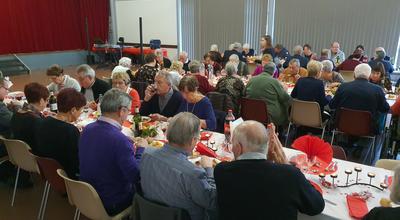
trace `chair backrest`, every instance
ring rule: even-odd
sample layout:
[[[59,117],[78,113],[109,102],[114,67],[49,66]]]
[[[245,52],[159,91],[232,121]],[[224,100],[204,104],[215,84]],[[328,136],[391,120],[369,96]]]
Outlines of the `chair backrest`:
[[[319,104],[316,102],[302,101],[297,99],[293,99],[292,104],[290,118],[291,122],[297,125],[299,125],[311,127],[322,128],[322,118]]]
[[[226,94],[217,92],[210,92],[206,94],[212,104],[214,110],[218,110],[220,111],[227,112],[229,109],[234,110],[233,107],[232,101],[230,96]]]
[[[344,82],[349,82],[354,81],[354,71],[340,71],[340,73],[344,79],[346,81]]]
[[[382,159],[381,159],[377,161],[375,165],[376,167],[383,168],[389,170],[393,170],[398,166],[400,166],[400,161],[398,160]]]
[[[159,219],[166,220],[190,220],[190,217],[186,211],[182,209],[172,207],[168,207],[164,205],[146,199],[137,193],[136,192],[134,199],[134,210],[135,220],[161,220]]]
[[[268,114],[266,101],[262,100],[246,98],[241,98],[240,102],[241,110],[241,117],[245,120],[253,120],[257,121],[266,125],[269,123],[269,119]]]
[[[40,173],[35,157],[30,151],[31,149],[28,144],[24,142],[19,140],[9,139],[4,139],[3,141],[6,147],[9,157],[10,162],[15,165],[24,170],[30,172]]]
[[[339,159],[342,160],[347,160],[347,157],[345,152],[343,148],[339,146],[333,145],[332,146],[333,154],[333,158]]]
[[[57,172],[64,180],[68,196],[70,203],[76,206],[82,214],[91,219],[101,220],[106,219],[111,219],[106,212],[106,211],[98,194],[94,188],[90,184],[80,181],[76,181],[68,178],[64,170],[58,169]]]
[[[342,108],[336,112],[336,116],[335,126],[339,131],[344,133],[348,135],[357,136],[373,136],[372,121],[372,115],[371,113],[367,111],[354,110],[352,109]]]
[[[145,82],[132,81],[131,83],[131,87],[135,89],[135,91],[136,89],[139,95],[141,101],[142,100],[143,100],[145,96],[145,91],[148,85],[148,84],[149,83]]]
[[[38,157],[37,155],[36,159],[42,178],[48,181],[48,182],[53,189],[61,194],[65,194],[66,192],[65,184],[63,179],[57,174],[57,170],[59,169],[63,169],[61,165],[55,160],[50,158]]]
[[[159,49],[161,46],[161,40],[157,39],[151,39],[149,43],[150,43],[150,48],[153,49]]]

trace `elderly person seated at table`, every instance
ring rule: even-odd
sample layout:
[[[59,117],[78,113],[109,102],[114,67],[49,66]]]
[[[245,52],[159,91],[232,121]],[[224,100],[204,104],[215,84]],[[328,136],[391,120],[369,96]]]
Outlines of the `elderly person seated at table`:
[[[209,74],[213,74],[215,76],[219,76],[221,74],[222,66],[218,63],[212,59],[211,55],[208,53],[204,55],[204,64],[206,72],[206,77],[207,75],[210,79],[211,75]]]
[[[320,63],[322,63],[322,67],[321,80],[323,81],[324,87],[336,87],[345,82],[344,79],[340,73],[333,71],[333,64],[332,62],[328,60],[325,60]]]
[[[380,62],[383,64],[386,71],[385,73],[386,75],[390,75],[394,70],[393,66],[390,62],[390,61],[385,60],[386,53],[384,48],[383,47],[379,47],[375,49],[375,55],[374,59],[368,62],[369,66],[370,64],[371,68],[373,68]]]
[[[173,79],[173,85],[176,89],[177,88],[181,79],[185,74],[185,71],[183,69],[183,63],[179,61],[173,61],[169,70],[169,72],[171,75]]]
[[[132,99],[132,103],[130,109],[132,114],[133,113],[134,113],[136,108],[138,108],[139,109],[141,104],[139,95],[137,91],[133,88],[130,87],[130,79],[127,73],[125,72],[117,72],[113,74],[112,81],[112,87],[118,89],[123,92],[125,92],[130,95]]]
[[[241,43],[237,42],[236,42],[232,44],[228,50],[224,51],[223,56],[223,62],[226,63],[229,61],[229,57],[233,54],[234,54],[238,55],[239,59],[244,62],[248,61],[246,59],[242,57],[241,53],[242,47]]]
[[[398,220],[400,216],[400,206],[399,208],[398,206],[394,208],[390,207],[376,207],[371,210],[370,211],[366,216],[364,216],[363,220]],[[400,166],[397,166],[394,171],[394,175],[393,180],[391,186],[390,198],[391,202],[392,202],[396,204],[400,204]]]
[[[213,160],[203,155],[200,162],[201,167],[197,166],[188,160],[188,156],[191,155],[195,147],[199,140],[201,120],[191,113],[184,112],[175,116],[169,121],[169,125],[166,132],[168,142],[163,148],[157,149],[147,149],[143,156],[140,167],[141,175],[141,184],[143,191],[144,197],[153,201],[161,203],[171,207],[176,207],[186,210],[189,214],[191,220],[201,220],[208,219],[208,212],[216,210],[217,194],[213,177]]]
[[[19,103],[15,101],[11,101],[7,106],[4,102],[4,100],[8,94],[9,90],[12,85],[12,83],[7,77],[3,77],[3,75],[1,71],[0,72],[0,135],[6,138],[10,138],[11,132],[11,119],[14,113],[12,109],[16,107],[20,107]],[[6,153],[4,147],[3,150],[0,143],[0,157],[4,156],[8,153]],[[16,110],[15,108],[14,111]]]
[[[95,72],[90,66],[86,64],[81,64],[83,65],[78,66],[76,70],[78,81],[82,88],[81,87],[81,92],[85,97],[87,101],[91,103],[98,102],[99,96],[104,94],[111,88],[109,84],[106,82],[97,78],[95,74]]]
[[[386,73],[384,65],[380,62],[378,62],[372,69],[369,81],[374,84],[378,85],[379,86],[387,91],[392,91],[392,84],[390,80],[386,75]]]
[[[131,205],[135,190],[135,186],[139,181],[139,161],[144,148],[135,146],[130,139],[121,132],[123,122],[126,120],[130,112],[131,101],[131,97],[127,94],[116,89],[112,89],[105,94],[101,103],[101,109],[102,115],[97,121],[86,126],[83,130],[79,143],[79,158],[80,180],[84,181],[92,185],[99,195],[108,214],[112,216],[124,210]]]
[[[79,92],[81,91],[81,88],[77,80],[73,78],[68,75],[65,75],[64,72],[63,68],[57,64],[53,64],[55,65],[52,65],[47,69],[46,74],[51,81],[52,81],[47,87],[49,91],[54,93],[56,96],[62,88],[73,88]]]
[[[198,83],[198,90],[201,94],[205,95],[209,92],[211,92],[215,90],[215,88],[211,85],[206,77],[200,73],[200,68],[201,64],[199,61],[195,60],[194,60],[189,64],[189,68],[192,76],[193,76],[197,79]]]
[[[290,57],[290,61],[288,58],[286,61],[283,65],[284,68],[287,68],[290,64],[289,62],[293,59],[297,59],[299,62],[299,67],[306,68],[309,60],[303,56],[302,55],[303,51],[303,47],[300,45],[298,45],[294,47],[293,51],[293,55],[294,56]]]
[[[334,62],[335,66],[337,66],[341,64],[346,58],[345,54],[344,52],[340,50],[340,44],[337,42],[333,42],[331,45],[331,49],[329,50],[328,57],[330,59]]]
[[[158,71],[157,64],[156,55],[154,54],[147,54],[144,59],[145,63],[145,65],[141,66],[138,71],[135,77],[135,81],[141,82],[145,82],[149,84],[153,84],[154,82],[155,75],[156,75]]]
[[[279,80],[290,83],[296,83],[299,78],[308,76],[308,73],[306,69],[300,66],[300,62],[298,59],[294,58],[291,59],[289,63],[289,67],[285,69],[284,70],[279,76]]]
[[[246,59],[248,58],[246,57],[254,56],[255,54],[255,53],[254,49],[251,49],[249,44],[248,43],[244,43],[246,44],[243,44],[242,49],[242,57]]]
[[[70,177],[76,179],[79,172],[78,145],[80,136],[78,128],[71,123],[75,122],[80,116],[83,108],[86,104],[85,98],[82,94],[71,88],[61,90],[57,97],[58,113],[53,117],[51,116],[44,119],[42,123],[38,126],[37,135],[38,148],[37,151],[37,156],[52,158],[59,162],[68,175]]]
[[[286,90],[278,80],[273,78],[272,75],[276,68],[274,63],[270,62],[264,66],[264,72],[256,77],[252,77],[248,83],[246,87],[245,96],[248,98],[265,100],[267,107],[268,111],[268,115],[271,122],[278,126],[282,126],[288,124],[288,111],[289,105],[291,98],[286,91]],[[257,109],[254,110],[257,111]]]
[[[355,47],[355,52],[356,50],[361,52],[361,55],[359,59],[358,60],[362,63],[368,63],[369,57],[364,54],[365,50],[363,45],[357,45],[356,49]],[[350,59],[354,58],[353,57],[353,55],[351,55],[347,58]]]
[[[187,52],[183,51],[179,53],[178,60],[183,63],[183,70],[185,70],[185,73],[189,72],[189,65],[191,61],[188,56]]]
[[[237,71],[236,66],[234,63],[228,62],[225,66],[225,71],[227,75],[219,80],[216,86],[216,90],[214,91],[226,94],[230,96],[233,103],[233,108],[234,106],[233,112],[238,116],[240,104],[239,101],[244,95],[245,86],[242,80],[239,78],[235,76]]]
[[[195,77],[191,76],[186,76],[180,81],[179,88],[183,98],[184,99],[179,107],[178,112],[190,112],[200,118],[201,124],[202,129],[212,130],[216,130],[216,120],[215,115],[212,104],[209,99],[198,91],[197,89],[199,86],[198,82]]]
[[[119,63],[117,67],[116,65],[112,71],[111,78],[112,78],[114,73],[117,72],[126,72],[129,76],[131,81],[133,81],[135,80],[135,76],[133,75],[131,70],[132,66],[132,60],[130,58],[126,57],[122,57],[119,61]]]
[[[273,62],[273,59],[271,55],[269,54],[264,54],[261,59],[261,65],[257,65],[256,69],[255,69],[253,74],[252,75],[252,76],[256,76],[264,72],[264,65],[265,65],[270,62]],[[273,74],[273,78],[278,78],[279,76],[279,74],[278,69],[276,69]]]
[[[223,61],[223,59],[221,53],[219,52],[218,45],[216,44],[212,44],[210,48],[210,51],[208,53],[213,61],[216,62],[221,65]]]
[[[354,71],[355,67],[363,62],[360,61],[361,54],[361,50],[357,50],[355,51],[354,51],[352,56],[347,59],[338,66],[337,66],[336,70],[339,71]]]
[[[167,57],[164,57],[163,52],[161,49],[156,49],[154,52],[155,56],[156,54],[157,65],[159,65],[159,68],[162,69],[166,68],[166,69],[170,68],[171,64],[170,58],[169,60]]]
[[[340,85],[334,97],[328,106],[332,109],[340,110],[340,108],[345,108],[370,112],[372,116],[372,124],[373,134],[375,134],[377,139],[375,146],[376,153],[373,155],[379,156],[382,145],[381,141],[382,141],[383,136],[381,133],[383,129],[382,127],[384,115],[389,111],[389,105],[386,101],[385,95],[382,89],[378,86],[373,84],[368,81],[371,74],[371,67],[367,64],[359,64],[355,69],[355,80],[351,82],[344,83]]]
[[[321,74],[322,64],[317,61],[311,60],[307,66],[308,76],[299,79],[296,84],[291,94],[291,97],[299,100],[306,101],[316,102],[320,105],[321,115],[323,119],[327,119],[327,117],[324,113],[323,115],[324,107],[328,104],[332,97],[333,96],[325,96],[325,91],[323,83],[321,80],[319,80]]]
[[[173,86],[173,79],[171,74],[165,70],[160,70],[157,74],[155,78],[155,85],[150,85],[146,88],[145,95],[140,111],[140,115],[150,115],[153,120],[161,120],[165,117],[172,117],[178,113],[178,109],[181,104],[183,100],[182,96],[179,91],[175,90]]]
[[[37,142],[36,133],[35,133],[38,129],[38,125],[43,121],[44,117],[42,113],[46,107],[48,102],[49,96],[49,92],[46,87],[38,83],[30,83],[25,86],[24,91],[28,104],[25,104],[22,109],[18,110],[13,116],[11,120],[11,125],[12,135],[14,139],[21,140],[27,143],[32,149],[32,153],[36,153],[38,146]]]
[[[237,71],[237,75],[242,76],[247,76],[249,73],[248,67],[246,63],[242,61],[240,61],[238,56],[235,54],[234,54],[230,56],[229,61],[230,62],[234,64],[235,64]]]
[[[287,220],[297,219],[298,212],[310,215],[317,215],[323,211],[325,204],[322,195],[317,191],[297,168],[285,163],[273,162],[269,161],[271,155],[278,155],[284,156],[281,146],[277,147],[276,142],[271,144],[271,138],[278,142],[279,141],[274,132],[268,132],[266,128],[260,123],[255,121],[245,121],[236,128],[233,132],[232,142],[235,161],[231,162],[223,162],[217,165],[214,172],[218,196],[218,204],[219,216],[221,220],[261,219],[278,219]],[[275,150],[267,154],[271,148],[275,148]]]

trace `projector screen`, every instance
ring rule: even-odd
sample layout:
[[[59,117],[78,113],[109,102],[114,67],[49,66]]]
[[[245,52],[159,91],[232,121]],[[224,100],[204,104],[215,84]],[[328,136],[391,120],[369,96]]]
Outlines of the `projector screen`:
[[[118,37],[125,37],[125,42],[134,43],[140,43],[139,28],[139,17],[142,17],[143,25],[143,43],[148,44],[151,39],[160,39],[163,45],[177,45],[177,4],[176,0],[115,0],[116,11],[117,31]]]

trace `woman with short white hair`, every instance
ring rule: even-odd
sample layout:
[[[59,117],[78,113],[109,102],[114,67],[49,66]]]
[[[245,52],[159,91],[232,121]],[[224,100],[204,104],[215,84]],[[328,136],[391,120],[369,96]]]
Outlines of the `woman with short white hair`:
[[[254,56],[254,49],[251,49],[249,44],[248,43],[244,43],[242,49],[243,49],[242,52],[242,56],[245,58],[252,56]]]
[[[344,79],[340,73],[333,71],[333,63],[329,60],[325,60],[321,62],[322,64],[322,68],[321,75],[320,79],[322,80],[325,87],[336,87],[345,82]]]
[[[234,107],[233,111],[235,115],[238,115],[239,111],[239,105],[240,107],[239,101],[244,95],[245,86],[241,79],[235,76],[237,73],[237,69],[236,64],[232,62],[228,62],[225,67],[225,71],[227,74],[226,76],[221,78],[218,82],[216,86],[216,91],[222,93],[226,94],[230,96]]]
[[[232,54],[229,58],[229,62],[233,63],[236,67],[237,71],[237,74],[241,76],[247,76],[249,73],[248,67],[246,63],[245,63],[239,59],[238,55],[234,54]]]
[[[218,45],[216,44],[212,44],[210,48],[210,52],[209,50],[208,54],[212,61],[217,63],[221,65],[222,64],[222,60],[223,60],[222,56],[218,48]]]

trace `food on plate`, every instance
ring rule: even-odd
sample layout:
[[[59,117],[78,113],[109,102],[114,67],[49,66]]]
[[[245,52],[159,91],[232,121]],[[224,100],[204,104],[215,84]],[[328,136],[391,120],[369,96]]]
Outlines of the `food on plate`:
[[[388,99],[396,99],[397,98],[396,95],[392,94],[389,94],[388,97]]]
[[[160,141],[155,140],[151,142],[150,145],[150,146],[158,148],[160,148],[164,146],[164,143]]]
[[[386,198],[381,198],[380,203],[381,206],[386,207],[392,207],[391,202],[391,200]]]

